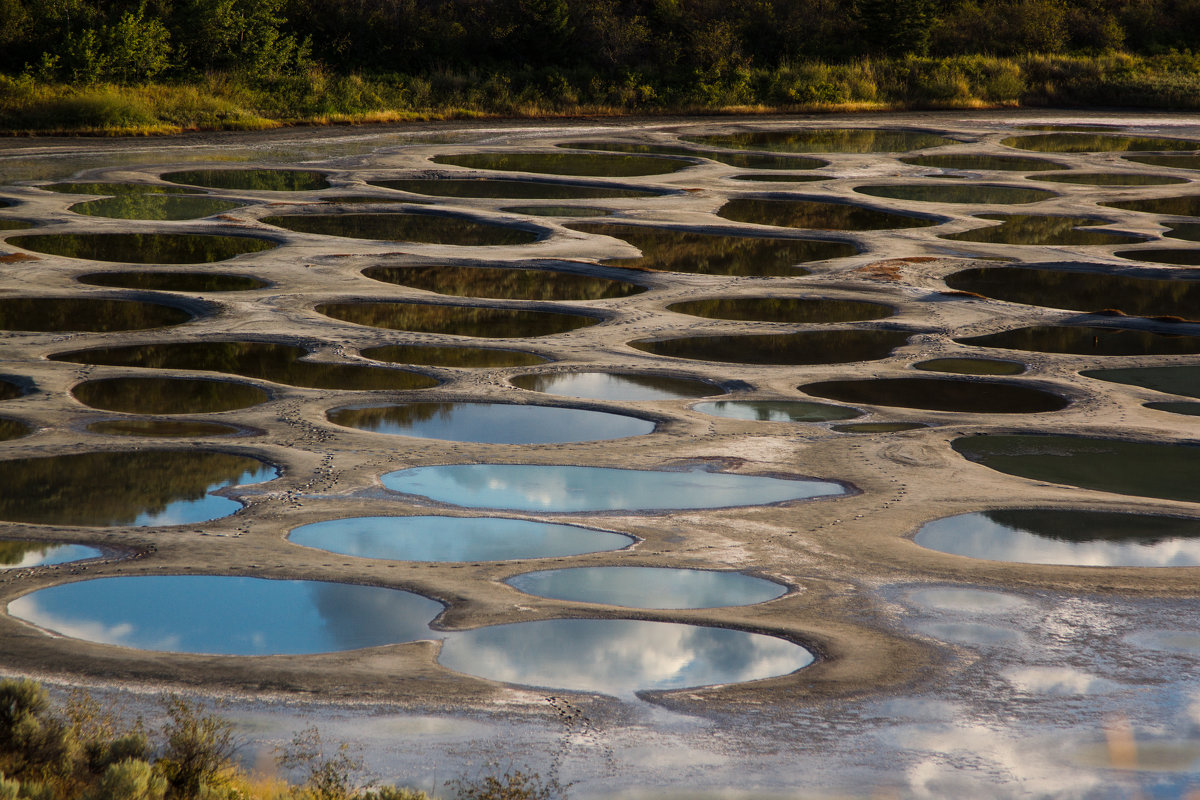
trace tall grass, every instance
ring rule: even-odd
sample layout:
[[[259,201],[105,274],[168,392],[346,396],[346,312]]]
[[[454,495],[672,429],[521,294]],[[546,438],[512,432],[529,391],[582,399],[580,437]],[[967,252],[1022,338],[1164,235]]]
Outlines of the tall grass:
[[[1118,53],[1095,56],[970,56],[862,60],[846,63],[797,63],[759,69],[740,68],[664,78],[632,72],[614,76],[549,68],[508,73],[434,70],[421,74],[335,74],[316,68],[268,79],[237,73],[210,73],[189,84],[160,83],[137,86],[50,84],[27,77],[0,77],[0,130],[14,133],[151,134],[192,130],[244,130],[303,124],[361,123],[488,116],[515,117],[644,113],[786,112],[824,110],[968,108],[1013,106],[1088,105],[1200,109],[1200,55],[1136,56]]]

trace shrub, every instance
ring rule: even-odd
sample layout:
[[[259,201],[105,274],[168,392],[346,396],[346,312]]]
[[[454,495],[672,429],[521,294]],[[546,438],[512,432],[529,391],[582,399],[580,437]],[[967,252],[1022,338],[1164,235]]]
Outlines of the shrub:
[[[206,713],[202,704],[171,694],[164,700],[168,719],[161,731],[164,741],[163,748],[156,765],[170,785],[170,796],[186,800],[201,797],[202,791],[219,784],[223,773],[229,769],[235,748],[231,721]]]

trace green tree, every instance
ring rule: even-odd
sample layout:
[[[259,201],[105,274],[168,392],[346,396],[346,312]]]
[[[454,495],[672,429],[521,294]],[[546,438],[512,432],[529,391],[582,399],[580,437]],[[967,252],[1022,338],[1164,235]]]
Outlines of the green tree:
[[[106,71],[107,77],[122,83],[144,82],[155,78],[171,66],[170,55],[172,50],[169,31],[160,19],[146,18],[144,5],[135,12],[126,11],[115,25],[105,27],[101,36],[107,58]]]

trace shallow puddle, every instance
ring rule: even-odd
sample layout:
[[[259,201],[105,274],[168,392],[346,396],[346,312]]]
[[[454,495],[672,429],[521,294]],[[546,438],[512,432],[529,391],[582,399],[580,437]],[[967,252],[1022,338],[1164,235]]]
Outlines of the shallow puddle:
[[[642,470],[556,465],[486,464],[460,464],[404,469],[382,475],[382,484],[393,491],[422,496],[438,502],[465,507],[556,513],[592,511],[653,512],[682,509],[701,509],[760,505],[846,494],[846,488],[832,481],[809,479],[795,480],[692,469],[688,471]]]
[[[519,388],[559,396],[620,402],[661,401],[702,397],[724,393],[721,388],[706,381],[647,374],[592,372],[554,373],[515,376],[509,380]]]
[[[75,544],[48,544],[43,542],[25,541],[0,541],[0,571],[15,569],[21,569],[69,563],[83,560],[99,558],[104,555],[98,548]]]
[[[2,417],[0,417],[0,441],[6,441],[23,437],[32,433],[35,430],[33,426],[20,420]]]
[[[317,214],[269,216],[262,219],[264,223],[303,233],[383,241],[394,241],[465,246],[497,246],[525,244],[538,240],[539,234],[533,231],[516,227],[478,221],[455,215],[441,214],[396,212],[372,214]]]
[[[394,301],[388,302],[332,303],[317,305],[316,311],[327,316],[365,326],[415,332],[447,334],[485,338],[523,338],[553,335],[596,324],[602,320],[596,317],[578,314],[480,306],[467,306]]]
[[[930,522],[920,528],[914,537],[916,543],[929,549],[975,558],[1022,563],[1113,567],[1200,566],[1200,520],[1165,516],[1094,511],[1017,509],[988,511],[958,515]]]
[[[383,282],[406,286],[447,295],[520,300],[589,300],[625,297],[645,291],[645,287],[634,283],[557,270],[497,267],[434,265],[433,266],[371,267],[362,271],[366,277]]]
[[[182,438],[228,436],[240,433],[242,429],[232,425],[192,420],[105,420],[90,424],[86,427],[89,432],[107,435],[126,436],[141,436],[159,438]]]
[[[705,570],[640,567],[581,567],[524,573],[507,579],[506,583],[522,592],[540,597],[577,602],[604,604],[633,608],[676,609],[709,608],[758,604],[786,594],[787,588],[781,584],[737,572]]]
[[[830,179],[831,176],[825,175],[799,175],[777,174],[746,174],[727,176],[732,180],[758,182],[785,183],[812,182]]]
[[[1200,195],[1187,195],[1183,196],[1104,202],[1103,206],[1154,214],[1178,216],[1200,216]]]
[[[907,184],[858,186],[853,191],[872,196],[912,201],[960,204],[1021,204],[1035,202],[1058,196],[1055,192],[1022,187],[973,183],[938,183],[934,184]]]
[[[626,177],[667,174],[694,166],[694,162],[675,158],[633,154],[619,155],[549,152],[535,153],[476,153],[438,156],[431,159],[434,163],[486,170],[598,177]]]
[[[179,325],[194,319],[192,314],[180,308],[164,304],[106,298],[32,297],[0,298],[0,330],[48,332],[80,331],[85,332],[103,332],[139,330]]]
[[[1168,226],[1168,231],[1163,234],[1164,237],[1194,242],[1200,242],[1200,223],[1176,223]]]
[[[0,219],[0,231],[17,230],[25,230],[33,227],[33,223],[21,220],[9,219]],[[21,238],[29,238],[27,237],[14,237],[10,241],[16,244],[16,239]]]
[[[951,587],[936,587],[913,591],[907,595],[907,600],[923,608],[939,611],[960,614],[965,612],[975,614],[1008,614],[1016,612],[1029,612],[1035,610],[1034,604],[1019,596],[988,590]]]
[[[159,177],[172,183],[212,188],[240,190],[297,192],[327,189],[330,185],[324,173],[315,171],[268,169],[201,169],[165,173]]]
[[[895,307],[873,302],[819,298],[751,297],[689,301],[667,305],[667,311],[714,319],[802,324],[818,324],[873,320],[893,316],[896,312]]]
[[[850,403],[878,405],[941,411],[984,413],[1036,413],[1056,411],[1066,407],[1070,402],[1061,396],[1022,385],[991,381],[935,378],[929,377],[829,381],[800,385],[800,390],[812,395]]]
[[[128,413],[151,414],[195,414],[220,412],[250,407],[268,401],[269,395],[258,387],[231,381],[196,379],[144,377],[124,377],[86,381],[71,388],[71,394],[82,403],[93,408]]]
[[[1037,180],[1096,186],[1141,186],[1164,185],[1186,183],[1187,179],[1171,176],[1147,174],[1134,172],[1099,173],[1077,172],[1072,171],[1037,177]]]
[[[875,422],[873,423],[855,423],[832,426],[832,430],[845,433],[867,434],[901,432],[925,428],[929,426],[923,423],[899,422]]]
[[[1116,251],[1113,255],[1132,260],[1177,266],[1200,266],[1200,248],[1185,249],[1181,248],[1149,248],[1145,249]]]
[[[556,619],[486,627],[457,633],[446,639],[437,661],[452,670],[502,682],[561,690],[594,692],[629,697],[642,690],[663,690],[742,682],[788,674],[811,664],[815,658],[807,649],[777,637],[729,629],[640,620]]]
[[[78,203],[68,208],[71,212],[83,215],[123,219],[156,220],[182,220],[202,218],[241,207],[241,203],[206,197],[157,193],[129,193],[114,197]]]
[[[1141,277],[1110,273],[1107,265],[1063,264],[1072,267],[1092,267],[1088,269],[1054,269],[1055,263],[1038,268],[1013,266],[973,268],[951,274],[944,279],[950,288],[1011,302],[1054,308],[1094,312],[1115,310],[1131,316],[1169,316],[1200,320],[1200,281]]]
[[[647,197],[664,194],[662,190],[656,190],[545,181],[487,178],[443,178],[439,179],[412,179],[367,181],[372,185],[412,193],[444,197],[512,199],[601,199]]]
[[[763,225],[824,230],[868,231],[873,230],[925,227],[941,224],[946,218],[934,218],[891,212],[848,203],[816,200],[798,200],[747,198],[734,198],[717,210],[718,216],[735,221]]]
[[[657,427],[652,421],[635,417],[591,410],[544,406],[470,402],[422,402],[412,403],[341,408],[328,412],[327,417],[332,423],[377,433],[442,440],[499,444],[536,444],[610,440],[649,434]]]
[[[211,493],[226,486],[266,482],[278,476],[277,469],[251,457],[195,449],[92,452],[55,456],[0,460],[0,520],[48,525],[111,526],[154,526],[188,524],[229,516],[241,508],[241,503]]]
[[[12,236],[6,242],[31,251],[72,258],[114,262],[152,264],[178,264],[209,263],[229,259],[242,254],[267,251],[278,246],[276,242],[265,239],[245,236],[230,236],[174,233],[79,233]]]
[[[1021,643],[1024,637],[1018,632],[1012,629],[993,624],[966,622],[929,622],[919,626],[920,631],[932,637],[943,641],[982,648],[1010,646]]]
[[[709,159],[740,168],[759,169],[786,169],[793,170],[814,169],[826,166],[828,162],[818,159],[794,156],[764,155],[696,149],[678,146],[611,142],[576,142],[557,145],[561,147],[630,153],[669,155]]]
[[[1196,398],[1200,398],[1200,366],[1181,365],[1162,367],[1140,367],[1117,369],[1084,370],[1079,374],[1091,378],[1142,387],[1162,392]]]
[[[907,342],[910,332],[881,330],[842,330],[773,334],[698,336],[628,342],[629,346],[642,351],[674,358],[757,365],[796,365],[857,362],[882,359]]]
[[[1190,402],[1152,402],[1144,404],[1144,407],[1149,409],[1187,416],[1200,416],[1200,403]]]
[[[76,279],[82,284],[132,289],[169,291],[193,293],[248,291],[271,286],[269,282],[248,276],[226,274],[174,272],[130,271],[126,272],[113,272],[91,273],[80,276]]]
[[[1003,145],[1031,151],[1069,153],[1144,151],[1200,150],[1200,142],[1171,138],[1121,136],[1082,132],[1058,132],[1006,138],[1001,141]]]
[[[416,365],[461,368],[498,368],[540,365],[552,359],[529,352],[489,348],[465,347],[441,347],[421,345],[391,345],[364,349],[360,351],[364,357],[385,362]]]
[[[1122,494],[1192,502],[1200,502],[1200,485],[1193,479],[1200,467],[1200,446],[1054,435],[989,434],[958,438],[951,442],[952,447],[965,457],[997,471],[1030,479]]]
[[[935,154],[901,158],[902,162],[918,166],[969,171],[999,171],[1032,172],[1066,170],[1068,166],[1043,159],[1018,156],[1001,156],[978,154]]]
[[[305,654],[340,651],[435,638],[427,624],[443,609],[436,601],[402,590],[327,582],[198,575],[99,578],[54,586],[25,595],[9,603],[9,613],[45,629],[87,641],[152,651],[236,655]]]
[[[331,520],[297,527],[288,535],[288,540],[299,545],[362,558],[431,562],[469,562],[564,557],[589,553],[620,550],[633,544],[637,540],[627,535],[579,526],[494,517],[409,516],[405,517],[362,517]]]
[[[116,197],[139,194],[159,194],[190,195],[199,194],[198,190],[177,186],[153,184],[131,183],[75,182],[62,182],[35,187],[44,190],[72,194],[95,195],[111,196]]]
[[[582,218],[607,216],[613,213],[611,209],[577,206],[549,205],[535,205],[533,206],[517,206],[501,208],[504,212],[537,216]]]
[[[619,266],[699,274],[735,276],[802,276],[809,272],[796,264],[855,255],[860,250],[851,243],[787,238],[765,238],[714,234],[641,226],[599,223],[567,226],[581,232],[620,238],[642,251],[640,258],[611,259],[603,263]]]
[[[685,140],[711,146],[783,152],[814,153],[882,153],[905,152],[956,143],[955,140],[929,132],[914,130],[860,128],[830,128],[832,129],[753,131],[729,134],[685,137]]]
[[[1123,244],[1141,241],[1146,237],[1082,229],[1097,226],[1112,225],[1110,221],[1098,218],[1042,215],[1018,215],[984,214],[978,215],[974,219],[1000,221],[1002,224],[942,235],[941,238],[950,240],[1018,245],[1100,245]]]
[[[913,364],[914,368],[919,370],[971,375],[1015,375],[1024,373],[1027,368],[1024,364],[1012,361],[976,358],[943,358],[924,361]]]
[[[324,363],[298,360],[308,354],[303,347],[246,341],[164,343],[83,350],[52,354],[51,360],[100,365],[218,372],[308,388],[351,390],[403,390],[428,388],[440,384],[435,378],[405,370],[349,364]]]
[[[1148,165],[1182,169],[1200,169],[1200,155],[1180,154],[1170,155],[1125,156],[1125,160]]]
[[[13,399],[22,396],[26,391],[19,385],[8,380],[0,379],[0,401],[4,400]]]
[[[1200,353],[1200,337],[1185,335],[1174,335],[1136,329],[1063,325],[1059,326],[1048,325],[1019,328],[993,334],[955,339],[957,343],[983,347],[990,347],[1049,353],[1104,356],[1165,355]]]
[[[691,407],[694,411],[719,417],[746,420],[794,423],[810,423],[850,419],[862,416],[862,412],[856,409],[813,402],[780,400],[774,401],[716,401],[697,404]]]

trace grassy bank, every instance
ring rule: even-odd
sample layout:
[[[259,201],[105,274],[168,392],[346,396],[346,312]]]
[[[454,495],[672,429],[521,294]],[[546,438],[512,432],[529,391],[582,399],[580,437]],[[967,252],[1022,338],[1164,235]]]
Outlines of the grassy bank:
[[[230,721],[207,711],[202,705],[171,694],[162,698],[164,721],[157,727],[148,727],[141,718],[129,719],[84,693],[75,693],[65,704],[53,704],[44,688],[32,680],[0,679],[0,800],[435,800],[417,789],[375,784],[365,776],[363,762],[349,745],[324,742],[315,727],[296,734],[289,745],[277,751],[274,765],[261,763],[251,772],[238,765],[239,742]],[[446,782],[445,800],[565,800],[566,789],[552,779],[544,780],[535,773],[510,768]]]
[[[666,113],[789,112],[1022,106],[1131,107],[1185,110],[1200,109],[1200,56],[1175,54],[1156,56],[1062,56],[909,58],[834,64],[813,63],[695,75],[685,84],[668,84],[631,72],[618,79],[551,69],[503,73],[433,72],[421,75],[334,75],[315,68],[290,76],[262,79],[239,73],[210,73],[195,82],[135,85],[45,83],[28,76],[0,76],[0,130],[13,134],[160,134],[191,130],[258,130],[290,125],[391,122],[478,117],[534,118],[558,116]]]

